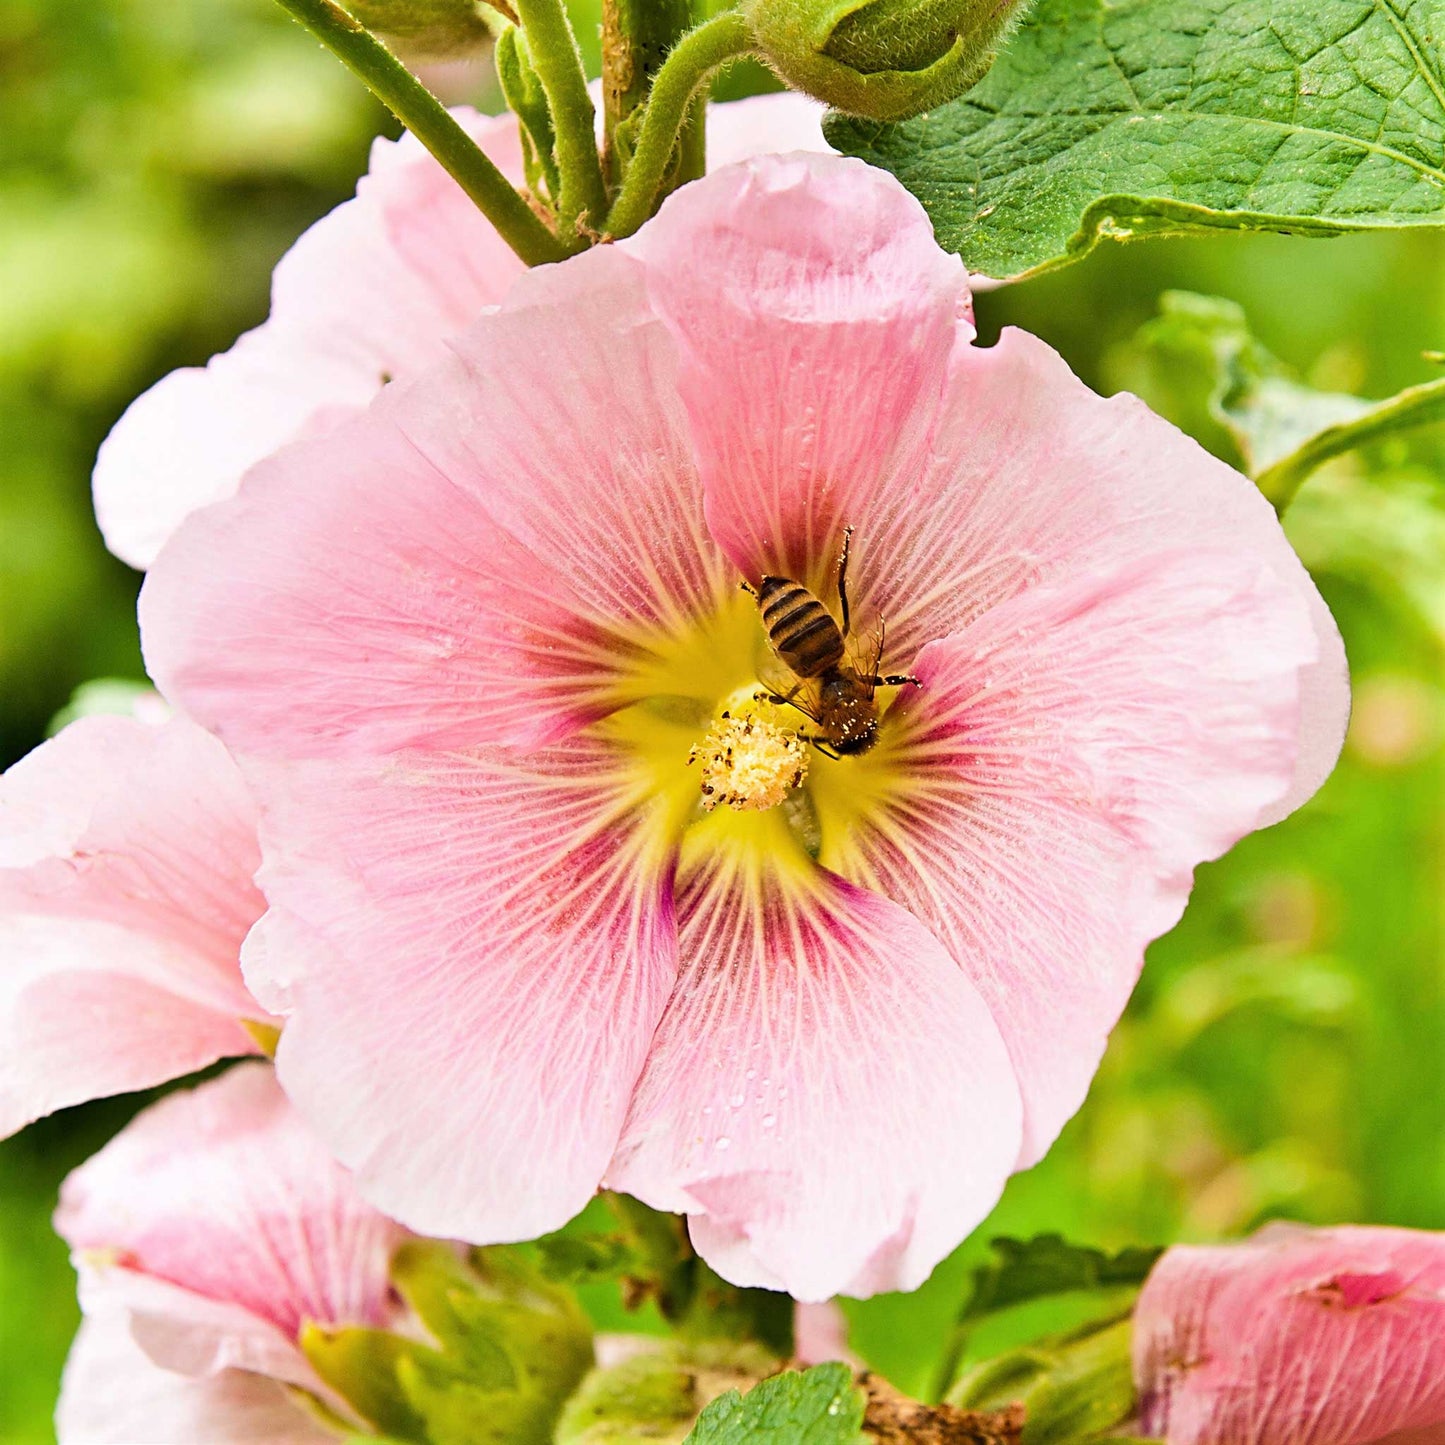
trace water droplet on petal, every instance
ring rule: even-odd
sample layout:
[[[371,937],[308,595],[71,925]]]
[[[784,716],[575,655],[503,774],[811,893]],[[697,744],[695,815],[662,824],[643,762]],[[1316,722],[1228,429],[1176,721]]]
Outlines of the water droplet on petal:
[[[715,1141],[714,1148],[719,1151],[729,1149],[731,1142],[730,1137],[726,1136],[720,1136]]]

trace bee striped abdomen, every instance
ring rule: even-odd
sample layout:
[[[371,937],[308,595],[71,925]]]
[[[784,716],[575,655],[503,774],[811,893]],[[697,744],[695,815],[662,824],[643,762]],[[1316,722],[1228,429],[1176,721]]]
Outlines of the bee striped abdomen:
[[[837,622],[814,594],[801,584],[788,578],[764,576],[758,594],[762,618],[771,644],[783,662],[800,678],[815,677],[837,666],[844,656],[844,640]]]

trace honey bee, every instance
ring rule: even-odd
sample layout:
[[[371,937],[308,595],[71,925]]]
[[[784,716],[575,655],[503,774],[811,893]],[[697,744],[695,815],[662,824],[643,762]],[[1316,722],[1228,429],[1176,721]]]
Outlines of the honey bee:
[[[918,679],[907,675],[879,675],[884,633],[880,623],[870,654],[861,667],[850,654],[851,622],[847,586],[847,572],[853,527],[847,526],[835,576],[842,625],[810,589],[792,578],[764,574],[757,589],[742,584],[758,603],[763,624],[775,654],[792,675],[795,684],[785,692],[774,689],[771,700],[794,706],[818,726],[819,734],[807,739],[830,756],[860,755],[871,749],[878,739],[879,715],[874,691],[881,686],[921,685]]]

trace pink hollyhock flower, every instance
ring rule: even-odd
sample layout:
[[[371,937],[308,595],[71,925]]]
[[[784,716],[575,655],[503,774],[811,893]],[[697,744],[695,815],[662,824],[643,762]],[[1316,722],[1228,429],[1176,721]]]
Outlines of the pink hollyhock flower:
[[[1355,1226],[1319,1229],[1273,1224],[1245,1243],[1213,1247],[1175,1246],[1165,1254],[1146,1282],[1135,1313],[1134,1371],[1140,1398],[1142,1432],[1176,1445],[1445,1445],[1445,1235],[1395,1228]]]
[[[228,1056],[257,1052],[241,1020],[269,1021],[241,981],[240,942],[266,906],[251,880],[260,860],[253,805],[222,745],[180,717],[160,724],[109,715],[78,720],[10,769],[0,783],[0,1138],[53,1110],[99,1096],[156,1085]]]
[[[270,318],[204,367],[173,371],[133,403],[101,448],[93,476],[97,522],[111,551],[137,568],[148,567],[164,541],[193,509],[230,495],[248,467],[293,438],[323,434],[334,422],[367,404],[389,379],[413,374],[445,355],[445,341],[502,297],[525,268],[435,159],[408,133],[398,142],[378,138],[356,196],[310,227],[274,271]],[[823,149],[820,104],[786,92],[710,107],[708,144],[714,166],[771,150]],[[464,107],[454,112],[473,138],[514,183],[521,184],[524,170],[515,116],[486,117]]]
[[[268,913],[248,944],[247,977],[266,1005],[289,1016],[278,1059],[286,1088],[379,1206],[422,1232],[490,1241],[532,1237],[577,1211],[600,1181],[688,1217],[696,1247],[725,1277],[810,1298],[916,1285],[992,1206],[1009,1172],[1038,1158],[1080,1102],[1151,940],[1179,919],[1196,865],[1310,796],[1337,755],[1348,699],[1342,648],[1327,612],[1256,489],[1130,397],[1099,399],[1042,342],[1011,331],[991,350],[973,347],[964,272],[896,181],[853,160],[799,155],[735,165],[680,190],[635,238],[523,276],[502,304],[453,340],[454,356],[319,441],[296,443],[252,470],[235,499],[192,517],[155,564],[142,598],[143,631],[153,675],[236,752],[264,807]],[[888,629],[882,670],[910,670],[922,685],[885,698],[876,748],[837,759],[802,744],[802,715],[753,698],[770,657],[757,606],[737,584],[782,573],[834,602],[839,544],[851,524],[854,619]]]
[[[244,1064],[196,1090],[176,1093],[146,1111],[64,1183],[55,1226],[74,1249],[85,1318],[65,1374],[56,1420],[61,1444],[168,1440],[303,1442],[335,1439],[308,1414],[295,1390],[335,1403],[297,1345],[303,1324],[387,1326],[397,1311],[389,1285],[390,1258],[406,1233],[362,1202],[352,1183],[288,1105],[268,1064]]]

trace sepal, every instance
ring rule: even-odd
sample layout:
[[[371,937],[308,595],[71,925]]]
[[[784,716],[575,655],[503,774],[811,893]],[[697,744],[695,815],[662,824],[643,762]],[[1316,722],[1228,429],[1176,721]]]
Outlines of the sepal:
[[[1028,0],[846,0],[744,0],[743,10],[764,58],[789,84],[848,114],[883,121],[900,121],[953,99],[978,82],[990,68],[997,50],[1027,6]]]

